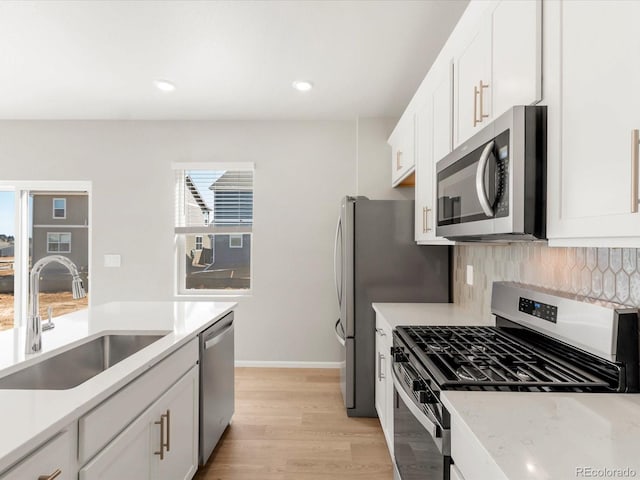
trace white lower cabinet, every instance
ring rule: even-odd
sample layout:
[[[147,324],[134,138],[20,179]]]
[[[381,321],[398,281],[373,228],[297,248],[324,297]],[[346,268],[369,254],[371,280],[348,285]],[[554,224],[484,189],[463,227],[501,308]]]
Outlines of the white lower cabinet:
[[[144,412],[90,462],[80,470],[79,480],[119,480],[127,478],[139,480],[176,480],[191,479],[197,468],[198,388],[198,367],[194,366],[191,370]]]
[[[394,454],[393,447],[393,385],[391,368],[392,362],[390,351],[392,346],[392,329],[383,318],[378,315],[376,317],[376,370],[375,403],[377,412],[392,459]]]
[[[76,454],[77,444],[77,439],[75,423],[67,429],[54,437],[5,474],[0,476],[0,480],[30,480],[54,478],[58,480],[72,480],[77,478]]]

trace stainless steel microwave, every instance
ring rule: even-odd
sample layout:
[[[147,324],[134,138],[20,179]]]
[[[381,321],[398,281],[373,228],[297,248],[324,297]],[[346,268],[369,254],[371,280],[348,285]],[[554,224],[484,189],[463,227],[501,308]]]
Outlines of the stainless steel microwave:
[[[546,106],[514,106],[437,163],[437,212],[436,235],[460,241],[518,241],[544,239],[546,234]]]

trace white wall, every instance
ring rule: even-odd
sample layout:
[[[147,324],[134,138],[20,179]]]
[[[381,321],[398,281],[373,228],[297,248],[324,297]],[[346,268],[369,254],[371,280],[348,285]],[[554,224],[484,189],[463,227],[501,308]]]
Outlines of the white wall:
[[[0,162],[3,180],[89,180],[93,182],[93,259],[91,267],[92,301],[94,305],[114,300],[169,300],[174,296],[173,174],[171,162],[255,162],[255,214],[253,252],[253,297],[240,299],[237,314],[237,359],[247,361],[337,361],[338,346],[333,333],[333,323],[337,316],[333,277],[333,238],[340,197],[356,191],[356,121],[182,122],[144,122],[56,121],[52,122],[4,121],[0,123]],[[373,123],[360,147],[374,151],[386,141],[386,136],[374,139],[382,127]],[[122,254],[122,268],[103,268],[103,254]],[[381,158],[380,152],[367,158]]]
[[[391,188],[391,147],[387,144],[387,140],[399,120],[396,118],[359,118],[357,124],[358,137],[357,142],[357,193],[373,199],[386,200],[415,199],[415,192],[413,187],[405,187]]]

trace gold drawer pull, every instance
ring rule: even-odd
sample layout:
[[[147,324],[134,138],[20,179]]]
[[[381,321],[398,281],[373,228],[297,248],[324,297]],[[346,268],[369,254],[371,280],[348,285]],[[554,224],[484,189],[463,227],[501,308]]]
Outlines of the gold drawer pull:
[[[479,92],[479,103],[480,117],[479,122],[482,122],[484,118],[488,118],[489,116],[490,115],[484,113],[483,102],[484,93],[483,91],[484,89],[489,87],[489,84],[484,84],[482,80],[481,80],[479,84],[480,87]]]
[[[60,469],[56,469],[54,472],[49,475],[42,475],[38,477],[38,480],[53,480],[60,476],[62,474],[62,470]]]
[[[163,420],[164,415],[162,415],[159,421],[155,421],[154,424],[156,425],[160,425],[160,450],[154,452],[154,455],[158,455],[160,456],[160,460],[164,460],[164,449],[165,445],[164,441],[165,433],[164,418]]]
[[[639,184],[638,175],[640,156],[640,130],[634,129],[632,132],[632,148],[631,183],[631,213],[637,213],[639,200],[638,195],[638,182]]]
[[[170,410],[168,409],[165,414],[161,415],[166,418],[166,441],[164,445],[166,447],[166,451],[169,452],[170,450]]]

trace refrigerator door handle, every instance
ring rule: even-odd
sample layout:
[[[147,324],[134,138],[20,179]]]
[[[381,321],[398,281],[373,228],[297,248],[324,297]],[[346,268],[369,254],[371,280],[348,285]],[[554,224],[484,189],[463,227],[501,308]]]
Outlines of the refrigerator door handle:
[[[339,215],[336,230],[334,246],[334,281],[338,300],[338,304],[341,309],[342,302],[342,297],[341,286],[339,282],[337,267],[338,255],[339,241],[341,237],[342,229],[342,220]],[[340,257],[341,267],[343,259]]]
[[[341,321],[339,318],[336,322],[334,329],[335,330],[336,338],[337,338],[339,343],[344,347],[346,342],[344,336],[339,334],[338,328],[339,326],[342,330]]]

